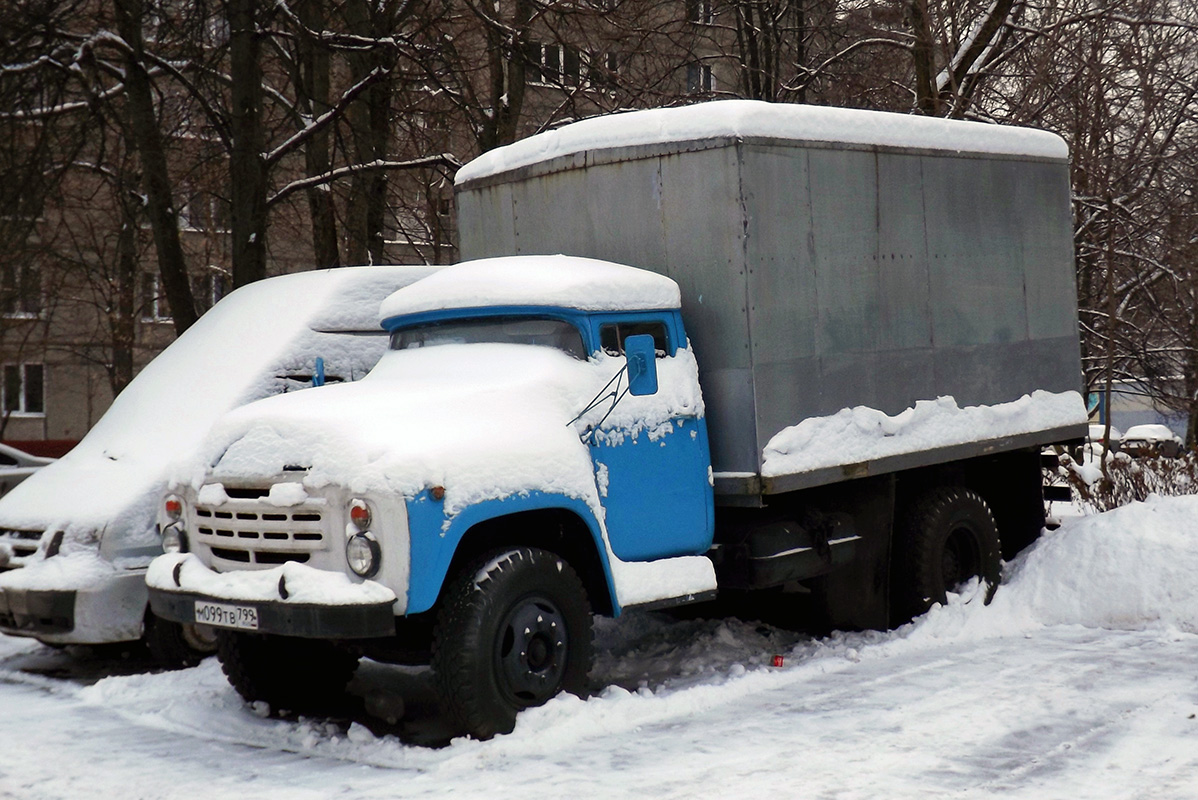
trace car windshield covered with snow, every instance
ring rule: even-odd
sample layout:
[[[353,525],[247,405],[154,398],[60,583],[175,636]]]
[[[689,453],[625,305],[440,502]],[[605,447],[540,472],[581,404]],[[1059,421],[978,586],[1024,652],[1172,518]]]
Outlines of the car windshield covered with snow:
[[[586,349],[580,331],[572,324],[563,320],[536,316],[503,316],[468,319],[441,320],[397,329],[391,333],[391,350],[402,350],[448,344],[494,343],[523,344],[553,347],[585,361]]]

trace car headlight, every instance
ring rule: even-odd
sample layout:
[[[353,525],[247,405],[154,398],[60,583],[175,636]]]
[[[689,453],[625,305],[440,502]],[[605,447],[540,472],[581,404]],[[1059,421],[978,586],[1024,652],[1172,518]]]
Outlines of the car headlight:
[[[347,538],[346,549],[347,564],[354,573],[364,578],[369,578],[377,572],[381,558],[381,552],[377,540],[368,532],[361,532]]]

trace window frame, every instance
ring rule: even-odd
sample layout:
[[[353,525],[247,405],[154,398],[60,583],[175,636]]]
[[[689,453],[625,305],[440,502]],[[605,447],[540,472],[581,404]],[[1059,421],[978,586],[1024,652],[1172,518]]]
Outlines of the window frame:
[[[0,378],[0,408],[6,416],[31,418],[44,417],[46,413],[46,371],[44,362],[8,362],[3,364],[3,372]],[[10,391],[12,384],[10,378],[14,370],[16,377],[15,385],[17,394],[16,403],[12,402]],[[30,403],[31,391],[35,386],[37,391],[37,403]],[[37,380],[31,380],[30,374],[31,368],[36,369]]]

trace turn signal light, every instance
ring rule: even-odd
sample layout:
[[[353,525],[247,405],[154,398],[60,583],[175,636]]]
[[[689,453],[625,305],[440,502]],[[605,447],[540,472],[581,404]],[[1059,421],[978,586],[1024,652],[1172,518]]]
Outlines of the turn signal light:
[[[361,531],[369,529],[372,521],[372,517],[370,509],[366,502],[359,499],[354,499],[350,505],[349,514],[352,524]]]

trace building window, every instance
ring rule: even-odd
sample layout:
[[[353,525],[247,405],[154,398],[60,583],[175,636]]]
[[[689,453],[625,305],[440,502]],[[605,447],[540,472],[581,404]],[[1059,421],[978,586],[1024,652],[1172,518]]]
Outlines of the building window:
[[[167,301],[160,288],[160,276],[156,273],[143,273],[142,282],[141,317],[143,322],[155,322],[168,321],[172,319]]]
[[[617,87],[619,72],[619,59],[616,53],[595,53],[586,55],[586,85],[590,88],[602,90],[609,90]]]
[[[7,414],[43,415],[45,410],[44,399],[44,365],[28,363],[4,365],[3,396],[3,410]]]
[[[182,202],[178,210],[178,222],[181,230],[192,231],[206,231],[220,233],[228,233],[231,228],[231,217],[228,201],[212,195],[196,194]]]
[[[710,65],[693,62],[687,65],[687,92],[691,94],[710,93],[715,91],[716,86]]]
[[[217,266],[209,266],[197,279],[192,281],[192,287],[193,293],[201,309],[206,310],[211,308],[225,296],[229,289],[229,276]]]
[[[714,10],[712,0],[687,0],[687,20],[694,23],[710,25],[714,23]]]
[[[5,263],[0,271],[0,310],[6,318],[35,318],[40,315],[42,308],[42,290],[39,271],[30,264]]]
[[[526,73],[527,83],[558,86],[565,85],[579,85],[581,74],[581,59],[578,51],[560,44],[547,44],[528,41],[525,45]]]

